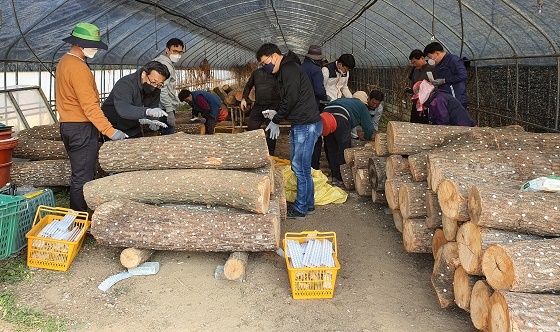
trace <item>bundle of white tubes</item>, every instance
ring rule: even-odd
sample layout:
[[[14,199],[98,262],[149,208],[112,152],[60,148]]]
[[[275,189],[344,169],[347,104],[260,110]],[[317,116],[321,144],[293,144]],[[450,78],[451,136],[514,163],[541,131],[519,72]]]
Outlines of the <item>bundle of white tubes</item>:
[[[327,239],[322,240],[314,239],[310,239],[302,243],[296,240],[289,240],[288,238],[287,243],[288,255],[291,259],[292,267],[296,268],[309,267],[313,268],[316,267],[334,267],[335,265],[333,255],[333,247],[331,241]]]

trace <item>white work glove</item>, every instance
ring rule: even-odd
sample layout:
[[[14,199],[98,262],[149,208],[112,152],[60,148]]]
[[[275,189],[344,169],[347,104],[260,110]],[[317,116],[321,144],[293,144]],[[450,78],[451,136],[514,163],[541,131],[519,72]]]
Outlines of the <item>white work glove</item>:
[[[240,105],[242,111],[245,111],[247,107],[247,103],[245,99],[242,99]]]
[[[264,117],[269,119],[272,120],[277,113],[277,111],[273,110],[264,110],[266,111],[262,111],[262,113]]]
[[[279,124],[275,124],[275,123],[271,121],[268,125],[265,130],[266,131],[270,130],[269,137],[274,140],[275,140],[279,137],[280,133],[280,129]]]
[[[169,111],[167,117],[167,124],[172,127],[176,126],[175,125],[175,121],[176,119],[175,116],[175,112],[173,111]]]
[[[166,112],[159,108],[150,108],[146,110],[146,116],[157,118],[158,118],[165,116],[169,116],[168,115]]]
[[[204,124],[206,121],[206,119],[205,118],[201,118],[195,117],[196,118],[191,118],[191,120],[190,121],[194,123],[197,122],[202,123],[200,124]]]
[[[432,85],[437,86],[435,87],[442,85],[446,83],[445,80],[446,79],[441,78],[440,79],[436,79],[432,81],[431,80]]]
[[[117,129],[115,133],[109,138],[112,140],[120,140],[128,138],[129,136],[120,130]]]

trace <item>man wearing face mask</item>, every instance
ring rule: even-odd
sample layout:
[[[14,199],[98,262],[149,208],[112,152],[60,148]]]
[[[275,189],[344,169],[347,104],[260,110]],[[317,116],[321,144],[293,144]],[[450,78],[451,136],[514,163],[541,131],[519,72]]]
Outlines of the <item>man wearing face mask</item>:
[[[70,208],[79,211],[87,211],[87,206],[83,194],[83,184],[94,179],[99,143],[99,132],[114,141],[128,137],[125,133],[113,127],[103,113],[99,105],[99,94],[94,77],[86,62],[86,58],[93,58],[99,48],[107,50],[107,45],[101,41],[99,29],[94,25],[82,22],[77,24],[69,37],[62,40],[72,45],[70,49],[59,61],[56,71],[56,104],[60,119],[60,134],[70,159],[71,169],[70,202]]]
[[[142,137],[143,135],[139,120],[146,118],[156,120],[161,117],[167,116],[166,112],[159,108],[160,98],[160,90],[163,86],[165,81],[169,78],[170,74],[166,66],[157,61],[150,61],[142,68],[136,72],[122,77],[115,84],[109,95],[101,107],[105,115],[114,126],[125,133],[132,138]],[[160,129],[160,126],[153,124],[149,128],[155,131]]]
[[[433,74],[434,78],[431,82],[434,86],[438,87],[439,90],[452,95],[454,97],[467,109],[468,99],[466,90],[467,72],[463,59],[453,54],[445,52],[442,45],[437,42],[432,42],[425,47],[424,54],[429,58],[428,63],[434,66]]]
[[[176,80],[174,64],[179,61],[183,54],[184,44],[179,38],[171,38],[166,45],[165,54],[161,55],[153,60],[157,61],[165,65],[169,71],[170,75],[169,79],[165,81],[165,83],[161,90],[160,99],[160,108],[164,110],[168,115],[159,120],[167,124],[167,128],[161,128],[160,132],[162,135],[173,134],[175,125],[175,112],[180,103],[176,91]]]

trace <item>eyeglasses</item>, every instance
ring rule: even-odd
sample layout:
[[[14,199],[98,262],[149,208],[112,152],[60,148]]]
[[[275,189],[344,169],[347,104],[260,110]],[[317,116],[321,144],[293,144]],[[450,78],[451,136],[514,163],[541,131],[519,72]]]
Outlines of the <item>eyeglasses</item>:
[[[260,62],[261,66],[264,66],[268,63],[266,63],[268,59],[270,59],[272,56],[272,54],[265,59],[265,60]]]
[[[170,50],[170,53],[173,54],[181,55],[185,53],[184,51],[180,50]]]
[[[157,88],[161,89],[163,87],[164,83],[160,83],[156,81],[152,81],[152,80],[148,75],[146,76],[149,82],[149,84]]]

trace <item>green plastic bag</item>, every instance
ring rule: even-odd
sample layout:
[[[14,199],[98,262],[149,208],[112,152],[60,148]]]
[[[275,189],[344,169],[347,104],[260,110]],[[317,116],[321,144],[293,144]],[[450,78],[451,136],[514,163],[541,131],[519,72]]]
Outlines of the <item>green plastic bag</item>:
[[[346,201],[348,195],[343,189],[336,187],[330,185],[326,176],[319,170],[312,169],[311,172],[315,188],[314,193],[315,201],[315,205],[325,205],[330,203],[334,203],[338,204],[343,203]],[[283,170],[286,200],[289,202],[293,202],[296,198],[297,192],[296,186],[297,180],[294,173],[288,165]]]

